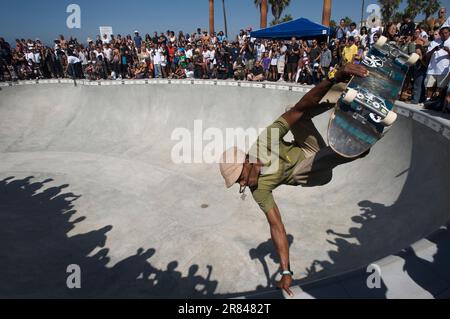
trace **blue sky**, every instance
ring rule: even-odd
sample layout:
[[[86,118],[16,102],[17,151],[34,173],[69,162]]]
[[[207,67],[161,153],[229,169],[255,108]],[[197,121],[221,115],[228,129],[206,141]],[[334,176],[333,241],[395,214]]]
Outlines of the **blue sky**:
[[[0,36],[11,42],[16,38],[39,38],[47,43],[54,39],[60,34],[64,34],[67,38],[73,36],[82,41],[86,40],[88,36],[95,37],[98,33],[98,26],[112,26],[115,34],[130,34],[136,29],[151,34],[155,31],[165,31],[169,29],[175,31],[193,32],[197,27],[208,29],[208,0],[202,0],[87,0],[14,0],[10,1],[0,1],[0,11],[2,15],[0,22]],[[251,26],[256,30],[259,26],[259,13],[254,4],[253,0],[226,0],[229,34],[234,36],[242,28]],[[304,17],[316,22],[321,22],[323,0],[292,0],[286,12],[290,14],[295,18]],[[332,19],[336,20],[347,15],[358,22],[361,16],[362,0],[333,0]],[[72,3],[80,5],[82,29],[67,29],[66,20],[69,15],[66,11],[67,6]],[[223,30],[222,0],[216,0],[216,31]],[[377,1],[366,0],[366,5]],[[273,18],[270,14],[269,21]]]

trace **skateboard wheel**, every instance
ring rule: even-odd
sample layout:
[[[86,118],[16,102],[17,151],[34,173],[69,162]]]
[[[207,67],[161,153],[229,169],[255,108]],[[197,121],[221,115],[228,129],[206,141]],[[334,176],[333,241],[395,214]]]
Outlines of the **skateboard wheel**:
[[[412,53],[406,63],[408,66],[412,66],[416,64],[420,58],[418,54],[414,53],[413,54]]]
[[[386,126],[392,126],[395,122],[397,119],[397,114],[395,112],[391,111],[390,111],[386,117],[382,120],[382,124]]]
[[[343,98],[343,102],[346,104],[352,104],[356,97],[357,97],[358,93],[358,91],[350,88],[351,89],[348,89]]]
[[[388,39],[386,38],[388,37],[382,36],[381,36],[377,42],[376,41],[375,45],[377,48],[381,48],[386,44]]]

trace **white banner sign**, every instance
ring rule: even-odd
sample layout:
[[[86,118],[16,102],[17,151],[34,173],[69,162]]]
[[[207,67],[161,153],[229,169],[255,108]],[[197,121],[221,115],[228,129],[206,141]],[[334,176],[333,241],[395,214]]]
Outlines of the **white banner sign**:
[[[102,26],[98,29],[100,29],[100,35],[103,40],[103,38],[106,33],[108,40],[111,40],[111,35],[115,34],[113,32],[113,31],[112,27],[108,26]]]

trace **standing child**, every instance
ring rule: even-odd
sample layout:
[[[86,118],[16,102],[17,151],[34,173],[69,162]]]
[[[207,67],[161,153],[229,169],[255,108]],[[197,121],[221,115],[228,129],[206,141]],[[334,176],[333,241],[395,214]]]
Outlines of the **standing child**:
[[[270,78],[269,80],[273,81],[277,81],[278,79],[277,75],[278,71],[277,69],[279,53],[277,49],[274,48],[271,52],[271,57]]]
[[[263,60],[262,58],[264,73],[265,78],[268,79],[269,77],[269,72],[271,63],[271,59],[270,59],[268,51],[263,53]]]

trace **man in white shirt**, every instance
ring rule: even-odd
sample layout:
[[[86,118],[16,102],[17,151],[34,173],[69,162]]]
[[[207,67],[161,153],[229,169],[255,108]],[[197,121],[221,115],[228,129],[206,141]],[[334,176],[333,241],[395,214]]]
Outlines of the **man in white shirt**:
[[[40,64],[41,62],[41,55],[39,51],[38,50],[34,50],[33,55],[33,62],[37,64]]]
[[[73,55],[69,55],[67,59],[68,63],[68,64],[72,65],[73,64],[79,63],[82,61],[79,58]]]
[[[185,55],[186,53],[186,58],[192,60],[193,56],[193,51],[191,45],[188,45],[187,48]]]
[[[105,44],[110,44],[110,40],[107,34],[104,34],[102,39],[102,43]]]
[[[78,56],[82,64],[83,68],[87,65],[88,65],[87,53],[85,49],[78,51]]]
[[[30,50],[31,51],[26,50],[24,55],[25,55],[26,60],[27,62],[31,60],[33,63],[34,61],[34,55],[32,51]]]
[[[159,49],[155,49],[153,53],[152,51],[153,57],[153,62],[154,66],[155,78],[160,78],[161,76],[162,71],[161,70],[161,57]]]
[[[358,30],[355,28],[357,27],[356,23],[352,23],[350,26],[350,30],[348,30],[346,36],[347,34],[347,38],[351,37],[355,37],[355,38],[359,36],[360,34]]]
[[[95,54],[97,59],[100,57],[98,56],[102,56],[103,60],[105,58],[102,47],[100,46],[99,46],[93,51]]]
[[[427,56],[430,57],[430,61],[427,72],[427,76],[425,80],[425,86],[427,89],[427,100],[429,101],[436,93],[437,90],[440,97],[442,97],[449,82],[449,76],[448,78],[450,63],[450,27],[442,27],[440,30],[440,35],[441,39],[437,39],[430,44]]]
[[[72,51],[72,49],[69,49],[68,52],[67,62],[68,62],[67,70],[70,75],[73,79],[79,78],[83,76],[82,71],[82,66],[81,62],[82,62],[77,55],[77,51]]]
[[[106,60],[108,63],[111,62],[113,50],[111,49],[109,44],[105,44],[105,46],[103,50],[104,56]]]
[[[374,43],[375,42],[374,39],[375,34],[380,34],[384,31],[383,30],[381,26],[378,26],[370,28],[370,45],[371,47]]]
[[[266,52],[266,49],[264,43],[263,44],[262,42],[257,44],[257,61],[261,61],[265,52]]]

